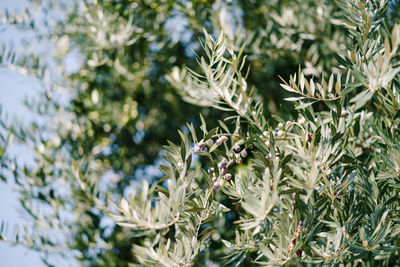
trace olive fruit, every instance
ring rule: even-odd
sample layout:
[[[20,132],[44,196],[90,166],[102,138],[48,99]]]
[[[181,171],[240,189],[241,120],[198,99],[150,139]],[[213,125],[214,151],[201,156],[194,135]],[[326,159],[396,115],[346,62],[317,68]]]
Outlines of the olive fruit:
[[[232,177],[233,176],[229,173],[227,173],[224,175],[224,179],[226,180],[230,180]]]
[[[220,186],[220,183],[217,181],[216,180],[213,184],[213,188],[215,191],[219,190]]]

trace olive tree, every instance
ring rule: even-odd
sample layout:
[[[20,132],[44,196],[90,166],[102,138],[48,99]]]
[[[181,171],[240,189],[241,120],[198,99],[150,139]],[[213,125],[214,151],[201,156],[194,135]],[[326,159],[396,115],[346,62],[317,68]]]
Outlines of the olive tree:
[[[38,1],[43,14],[36,18],[29,10],[23,14],[4,13],[5,26],[35,33],[35,45],[42,40],[47,41],[54,52],[50,55],[15,50],[3,43],[2,66],[39,79],[44,87],[38,102],[27,103],[46,122],[28,126],[2,120],[0,141],[1,173],[4,180],[13,177],[20,193],[21,205],[34,221],[34,227],[10,240],[47,253],[70,253],[84,266],[125,266],[131,263],[151,265],[194,265],[255,263],[278,264],[300,261],[335,264],[362,261],[373,265],[375,260],[390,265],[396,264],[398,237],[397,137],[398,97],[398,48],[397,2],[373,1],[227,1],[79,1],[57,5],[51,2]],[[12,139],[35,148],[33,163],[23,164],[8,151]],[[68,70],[69,57],[80,59],[78,70]],[[60,90],[68,94],[68,103],[59,100]],[[2,227],[1,236],[5,238],[7,233]],[[153,170],[158,164],[161,173]]]

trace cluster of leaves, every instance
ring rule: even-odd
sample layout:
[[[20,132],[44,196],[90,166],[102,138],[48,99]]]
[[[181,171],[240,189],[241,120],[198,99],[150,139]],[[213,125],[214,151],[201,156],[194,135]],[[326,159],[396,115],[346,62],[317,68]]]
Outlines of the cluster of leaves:
[[[140,263],[168,266],[186,266],[196,264],[204,253],[216,253],[211,258],[225,258],[225,264],[258,263],[264,265],[296,264],[301,262],[327,265],[350,264],[394,266],[399,264],[400,221],[399,182],[400,167],[399,134],[399,56],[397,50],[400,44],[400,25],[396,24],[388,30],[382,17],[387,3],[352,1],[340,2],[346,14],[342,19],[352,36],[350,41],[344,43],[348,50],[338,54],[338,72],[318,78],[310,78],[301,70],[280,85],[295,96],[286,100],[293,101],[298,115],[285,114],[268,119],[264,117],[261,104],[253,99],[246,86],[245,76],[241,74],[245,58],[241,59],[243,48],[235,54],[223,33],[215,40],[207,32],[204,46],[206,57],[199,58],[202,74],[189,70],[190,78],[173,72],[170,79],[190,96],[194,96],[199,103],[231,111],[234,115],[225,120],[234,122],[230,128],[221,120],[218,127],[208,131],[204,120],[201,128],[202,134],[199,138],[193,126],[189,124],[190,134],[180,133],[182,141],[180,147],[171,143],[165,149],[164,157],[169,164],[159,166],[165,176],[150,188],[146,182],[129,201],[122,199],[113,218],[120,224],[146,236],[143,244],[134,248]],[[194,155],[206,158],[206,162],[191,168]],[[223,250],[213,250],[219,246],[225,246]]]
[[[396,265],[398,238],[398,177],[400,154],[397,144],[398,96],[398,64],[399,26],[395,26],[397,2],[393,2],[388,12],[386,1],[266,1],[178,1],[78,1],[55,7],[53,2],[38,1],[45,14],[51,9],[49,22],[43,14],[37,19],[30,11],[23,14],[3,14],[6,27],[37,32],[39,40],[49,40],[55,52],[50,61],[45,61],[42,54],[24,54],[3,44],[0,65],[40,79],[44,88],[41,102],[29,104],[32,110],[49,122],[27,126],[1,121],[0,137],[1,176],[4,181],[12,174],[20,194],[21,205],[34,220],[34,227],[22,240],[26,246],[46,252],[73,252],[73,256],[84,265],[101,266],[123,266],[134,263],[174,266],[189,265],[207,265],[220,262],[239,265],[255,262],[273,264],[299,261],[336,263],[365,259]],[[12,138],[35,148],[33,163],[22,164],[8,152]],[[64,62],[74,56],[82,60],[78,70],[70,71]],[[161,175],[150,170],[160,161],[166,161],[159,168],[165,176],[154,183],[152,179]],[[220,37],[215,39],[206,31],[202,46],[198,46],[198,36],[203,33],[203,26]],[[127,197],[133,186],[143,177],[148,178],[132,197]],[[282,105],[281,117],[274,115],[282,99],[290,96],[291,103]],[[67,105],[60,101],[59,89],[66,91],[70,100]],[[187,37],[173,37],[178,28],[182,24]],[[156,158],[163,142],[171,140],[163,150],[162,159]],[[181,131],[181,145],[175,132],[184,128],[190,129],[190,134]],[[186,101],[204,107],[200,108],[183,102],[180,96]],[[196,116],[200,111],[203,115],[199,121]],[[278,74],[283,81],[281,91]]]

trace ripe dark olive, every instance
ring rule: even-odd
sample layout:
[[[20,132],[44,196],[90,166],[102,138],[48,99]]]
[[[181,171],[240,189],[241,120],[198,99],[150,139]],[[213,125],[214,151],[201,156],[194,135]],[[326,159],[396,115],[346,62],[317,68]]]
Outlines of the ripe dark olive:
[[[227,173],[227,169],[228,168],[224,167],[220,169],[220,173],[223,175]]]
[[[299,249],[296,251],[296,255],[299,257],[303,256],[302,255],[302,251],[303,250]]]
[[[307,141],[310,142],[312,141],[313,135],[312,134],[308,132],[307,137]]]
[[[223,161],[221,162],[219,162],[218,165],[219,169],[226,168],[227,166],[227,162]]]

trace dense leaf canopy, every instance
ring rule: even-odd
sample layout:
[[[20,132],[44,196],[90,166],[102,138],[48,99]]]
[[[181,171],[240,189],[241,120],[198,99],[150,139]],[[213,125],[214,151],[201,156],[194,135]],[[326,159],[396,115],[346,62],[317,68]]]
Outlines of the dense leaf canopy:
[[[86,266],[126,266],[131,263],[160,266],[265,264],[269,265],[309,263],[328,264],[399,265],[400,154],[398,125],[400,94],[398,50],[400,43],[399,2],[346,0],[328,1],[258,1],[244,0],[218,1],[81,1],[54,4],[41,1],[24,13],[4,13],[2,27],[32,33],[35,41],[25,44],[29,49],[18,50],[3,42],[0,65],[41,80],[43,88],[39,101],[27,104],[43,121],[27,125],[2,119],[0,134],[1,177],[4,181],[13,177],[18,188],[21,204],[34,221],[34,227],[14,240],[46,253],[46,263],[51,264],[52,253],[66,254]],[[13,140],[35,149],[32,162],[24,164],[9,152]],[[42,53],[37,47],[39,43],[48,48]],[[71,70],[71,59],[80,67]]]

